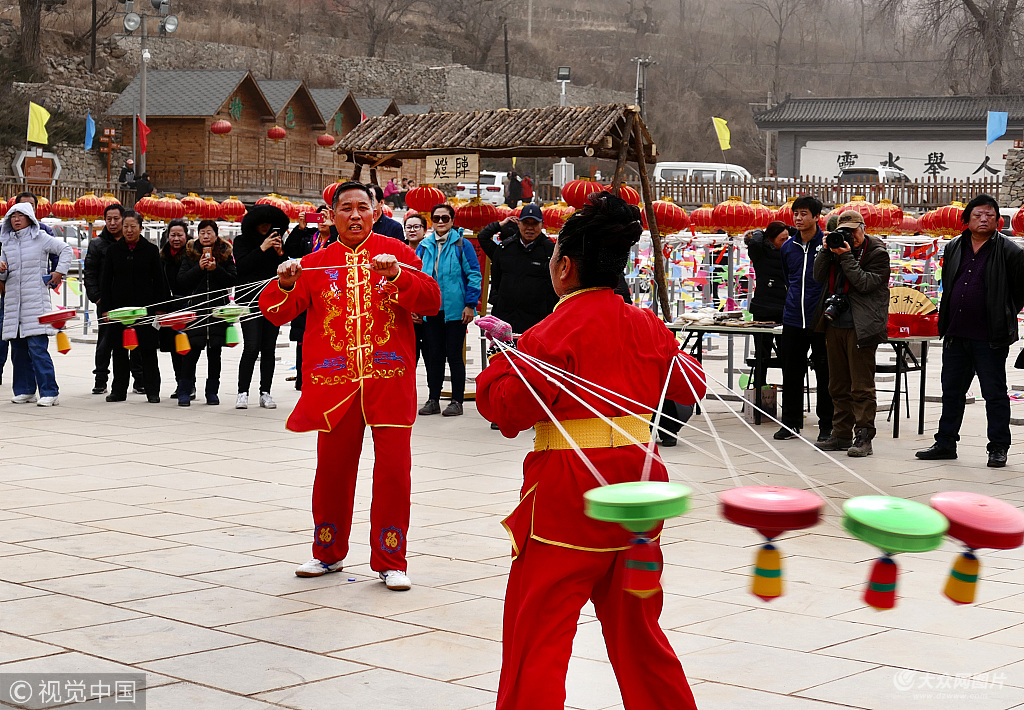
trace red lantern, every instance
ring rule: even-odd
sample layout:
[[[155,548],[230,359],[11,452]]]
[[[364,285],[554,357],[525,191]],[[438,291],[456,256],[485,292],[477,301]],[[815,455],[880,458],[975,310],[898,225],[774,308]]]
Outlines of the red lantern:
[[[934,215],[934,211],[927,211],[917,218],[919,232],[920,231],[929,236],[935,237],[938,236],[933,230],[934,230],[932,222]]]
[[[560,202],[542,207],[543,227],[555,232],[560,230],[570,216],[575,210],[564,202]]]
[[[639,193],[633,188],[623,183],[620,186],[620,191],[619,196],[629,204],[636,206],[640,205],[641,198]],[[612,191],[612,185],[607,185],[602,188],[602,190],[610,192]]]
[[[766,228],[773,219],[773,210],[763,204],[758,200],[752,200],[750,204],[753,214],[751,228],[760,229]]]
[[[903,212],[901,208],[895,205],[888,199],[882,199],[876,206],[881,218],[881,223],[877,234],[885,236],[891,235],[901,228],[903,217]]]
[[[703,204],[701,207],[694,210],[689,214],[691,232],[695,233],[715,233],[718,228],[715,221],[713,207],[709,204]]]
[[[135,205],[135,211],[139,213],[144,218],[142,219],[151,221],[156,219],[157,200],[149,194],[140,200]]]
[[[582,208],[586,203],[588,195],[594,192],[601,191],[604,187],[595,181],[581,178],[571,181],[562,187],[561,194],[562,200],[569,205],[577,209]]]
[[[496,209],[493,205],[484,202],[477,196],[465,204],[460,206],[456,209],[455,220],[455,226],[470,230],[474,232],[478,232],[489,224],[497,220],[498,214]]]
[[[407,206],[414,211],[426,214],[428,215],[435,205],[445,202],[446,198],[445,194],[439,189],[435,187],[427,185],[422,185],[407,192],[405,199]]]
[[[246,212],[246,206],[233,195],[220,204],[220,218],[230,223],[239,222]]]
[[[393,219],[394,212],[392,208],[389,204],[385,203],[382,206],[382,213],[388,217]]]
[[[222,213],[222,206],[211,197],[206,197],[201,206],[199,212],[199,218],[202,220],[216,220],[220,218]]]
[[[882,224],[882,213],[875,205],[865,200],[863,196],[852,196],[851,201],[843,205],[836,207],[835,211],[841,213],[845,211],[852,210],[860,213],[865,223],[865,231],[869,234],[878,234]]]
[[[184,219],[186,212],[186,207],[175,195],[166,195],[160,201],[160,219],[166,223],[174,219]]]
[[[211,125],[210,129],[213,134],[218,135],[226,135],[232,131],[232,124],[226,120],[218,120]]]
[[[792,206],[796,198],[794,197],[789,197],[785,205],[781,206],[776,212],[775,217],[776,221],[781,221],[788,226],[795,226],[794,222]]]
[[[325,204],[329,207],[333,207],[333,200],[334,192],[341,183],[342,182],[334,182],[327,186],[323,191],[322,196]]]
[[[51,211],[54,216],[62,220],[70,220],[75,219],[77,215],[75,207],[75,204],[66,198],[63,198],[52,205]]]
[[[296,220],[300,215],[316,212],[316,206],[312,203],[308,201],[304,201],[304,202],[296,204]]]
[[[103,219],[103,202],[91,192],[89,192],[77,199],[74,204],[77,217],[90,223]]]
[[[1014,236],[1020,236],[1024,235],[1024,207],[1015,213],[1011,221],[1011,226]]]
[[[331,135],[327,133],[317,136],[317,144],[322,147],[329,148],[333,146],[335,142],[335,138]]]
[[[513,210],[506,205],[502,204],[495,206],[498,215],[496,220],[501,221],[513,214]]]
[[[920,231],[919,220],[910,215],[903,213],[902,219],[900,225],[893,233],[893,235],[911,236],[916,234]]]
[[[287,216],[289,209],[287,201],[279,195],[275,193],[271,193],[259,199],[255,203],[256,205],[267,204],[272,205],[282,210]]]
[[[717,205],[713,211],[713,218],[718,227],[725,230],[730,235],[739,235],[750,229],[753,223],[754,214],[752,208],[737,196],[730,196],[728,200]]]
[[[267,131],[267,137],[272,140],[276,143],[285,138],[286,136],[286,130],[279,126],[275,125]]]
[[[195,193],[188,193],[188,195],[180,200],[185,208],[185,216],[190,222],[198,219],[202,210],[203,200]]]
[[[46,198],[41,196],[37,196],[37,204],[34,211],[38,221],[46,218],[50,215],[51,209],[51,202]]]
[[[650,203],[661,234],[672,234],[690,228],[690,220],[684,209],[675,204],[670,198],[663,198]],[[646,213],[646,209],[641,209],[641,220],[645,229],[649,229]]]
[[[949,205],[941,207],[934,211],[931,224],[937,236],[948,238],[958,236],[964,231],[965,227],[961,220],[965,205],[960,202],[954,201]]]
[[[119,200],[112,193],[106,192],[99,198],[103,205],[104,210],[105,212],[106,208],[113,204],[121,204]]]

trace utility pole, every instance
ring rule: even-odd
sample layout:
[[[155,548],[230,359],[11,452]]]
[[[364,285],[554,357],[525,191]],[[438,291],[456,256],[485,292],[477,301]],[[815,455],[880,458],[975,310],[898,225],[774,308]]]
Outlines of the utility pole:
[[[505,72],[506,106],[508,109],[512,109],[511,100],[510,77],[510,59],[508,39],[508,32],[507,19],[503,19],[504,46]]]
[[[645,110],[646,96],[646,88],[647,68],[658,63],[651,59],[653,58],[649,57],[635,57],[631,60],[637,63],[636,84],[635,94],[636,98],[636,103],[640,109],[641,118],[646,118]]]
[[[764,177],[769,177],[771,173],[771,149],[772,135],[770,130],[765,132],[765,154]],[[773,105],[773,95],[770,90],[767,95],[767,99],[765,103],[753,102],[747,104],[753,107],[763,107],[766,111],[771,109]]]
[[[90,45],[90,71],[95,74],[96,68],[96,46],[97,24],[97,0],[92,0],[91,7],[91,20]]]
[[[146,102],[147,96],[147,67],[150,56],[147,46],[147,23],[144,17],[141,26],[140,46],[141,54],[140,85],[140,92],[139,109],[140,119],[142,124],[148,126]],[[138,157],[137,168],[137,174],[141,176],[146,170],[146,156],[144,152]]]

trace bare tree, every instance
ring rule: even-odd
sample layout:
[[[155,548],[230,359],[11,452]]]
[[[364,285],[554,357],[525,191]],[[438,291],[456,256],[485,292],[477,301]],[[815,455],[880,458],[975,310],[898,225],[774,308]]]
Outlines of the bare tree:
[[[408,12],[421,2],[421,0],[333,0],[339,13],[347,17],[361,22],[366,31],[367,55],[371,57],[382,56],[388,43]]]
[[[42,13],[44,9],[48,11],[59,5],[64,4],[65,0],[19,0],[21,27],[19,51],[19,59],[23,68],[32,74],[37,74],[40,68],[41,52],[40,44],[41,22]]]
[[[428,11],[440,26],[449,30],[453,49],[453,59],[458,62],[477,69],[482,69],[486,67],[491,51],[495,48],[502,33],[502,27],[514,0],[428,0]]]
[[[766,15],[770,23],[769,28],[772,32],[772,40],[770,44],[773,54],[772,92],[777,96],[781,94],[781,61],[786,33],[794,19],[805,5],[805,0],[755,0],[749,4],[755,9]]]

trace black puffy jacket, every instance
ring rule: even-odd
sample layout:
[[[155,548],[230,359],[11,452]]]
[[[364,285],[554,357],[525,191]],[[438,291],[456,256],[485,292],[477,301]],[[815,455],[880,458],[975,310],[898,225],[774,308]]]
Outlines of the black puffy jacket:
[[[119,239],[104,228],[100,234],[89,241],[84,264],[84,280],[87,296],[92,303],[98,303],[102,295],[101,282],[104,261],[108,250]]]
[[[189,326],[189,330],[210,340],[214,345],[222,344],[227,328],[227,322],[213,317],[212,312],[215,307],[228,304],[228,289],[237,282],[237,273],[230,244],[219,237],[212,247],[217,267],[212,271],[201,269],[199,263],[204,249],[196,238],[188,243],[180,269],[177,275],[177,293],[189,296],[189,307],[197,312],[197,320]]]
[[[497,221],[480,230],[479,241],[482,249],[492,261],[491,276],[492,293],[488,300],[492,305],[492,314],[509,323],[515,333],[523,333],[551,313],[558,300],[551,283],[549,262],[554,250],[554,242],[542,232],[527,249],[521,241],[517,226],[510,222],[503,229]],[[500,231],[502,240],[496,244],[492,237]]]
[[[766,313],[777,314],[774,320],[781,322],[786,299],[787,289],[783,272],[781,252],[772,245],[762,230],[756,230],[751,235],[747,245],[748,254],[756,276],[754,295],[750,307]]]

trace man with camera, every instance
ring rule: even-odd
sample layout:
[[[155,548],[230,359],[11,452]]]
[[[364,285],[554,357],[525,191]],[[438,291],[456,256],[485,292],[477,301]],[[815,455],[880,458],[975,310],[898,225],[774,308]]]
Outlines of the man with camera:
[[[824,451],[847,450],[849,457],[871,456],[876,408],[875,381],[875,355],[878,344],[885,341],[888,315],[888,283],[890,275],[889,256],[884,244],[879,238],[866,235],[863,216],[854,209],[840,213],[837,229],[825,236],[825,248],[819,251],[814,262],[814,279],[824,286],[816,316],[817,330],[824,330],[830,377],[828,387],[834,407],[832,436],[817,446]]]

